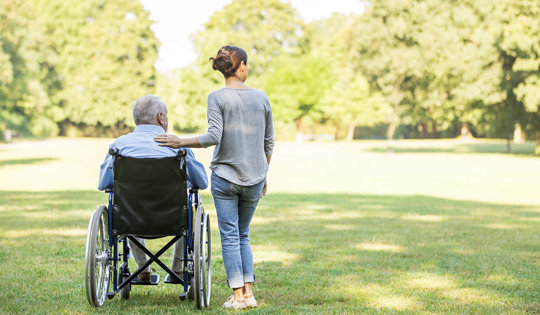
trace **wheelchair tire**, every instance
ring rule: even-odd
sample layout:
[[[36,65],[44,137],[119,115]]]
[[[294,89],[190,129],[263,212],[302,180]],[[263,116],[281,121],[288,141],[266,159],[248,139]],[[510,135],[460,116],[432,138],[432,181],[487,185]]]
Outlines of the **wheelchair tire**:
[[[89,224],[86,244],[85,265],[85,282],[88,302],[94,307],[98,307],[102,306],[107,298],[111,273],[111,267],[109,261],[110,252],[108,226],[108,215],[107,208],[102,205],[92,214]]]
[[[194,274],[193,283],[194,297],[199,310],[208,306],[210,301],[211,287],[211,242],[210,223],[208,215],[205,212],[201,204],[197,209],[196,213],[195,226],[194,249]]]

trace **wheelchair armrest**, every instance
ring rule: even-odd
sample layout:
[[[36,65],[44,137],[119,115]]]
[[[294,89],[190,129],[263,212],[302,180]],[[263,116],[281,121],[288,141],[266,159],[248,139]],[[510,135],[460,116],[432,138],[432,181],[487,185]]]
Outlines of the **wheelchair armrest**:
[[[178,157],[182,157],[186,156],[187,152],[185,149],[179,149],[178,152]]]
[[[110,148],[108,152],[111,156],[114,156],[118,154],[119,150],[116,148]]]

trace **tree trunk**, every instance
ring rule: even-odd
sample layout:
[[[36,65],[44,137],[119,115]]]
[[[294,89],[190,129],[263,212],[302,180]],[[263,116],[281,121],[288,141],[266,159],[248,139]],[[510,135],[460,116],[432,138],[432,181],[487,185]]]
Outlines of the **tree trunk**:
[[[539,128],[536,132],[536,145],[535,152],[534,154],[538,156],[540,156],[540,130]]]
[[[419,123],[417,127],[417,128],[419,132],[419,137],[422,139],[426,139],[427,137],[427,131],[426,124],[424,123]]]
[[[354,123],[351,123],[348,128],[348,131],[346,140],[348,141],[352,141],[354,137],[354,133],[355,127],[356,127]]]
[[[397,128],[397,124],[392,122],[391,124],[390,122],[387,132],[387,138],[388,140],[392,140],[396,129]]]
[[[519,122],[515,124],[514,134],[513,139],[513,143],[517,144],[518,143],[524,143],[525,139],[525,135],[522,131],[520,123]]]
[[[396,123],[392,122],[389,126],[387,132],[387,153],[392,154],[393,154],[393,147],[392,149],[393,138],[397,125]]]
[[[470,130],[470,126],[468,122],[463,122],[462,124],[461,133],[460,137],[466,139],[470,139],[472,138],[472,134]]]
[[[302,120],[300,116],[298,119],[297,117],[294,121],[296,129],[296,141],[300,142],[303,140],[302,127]]]

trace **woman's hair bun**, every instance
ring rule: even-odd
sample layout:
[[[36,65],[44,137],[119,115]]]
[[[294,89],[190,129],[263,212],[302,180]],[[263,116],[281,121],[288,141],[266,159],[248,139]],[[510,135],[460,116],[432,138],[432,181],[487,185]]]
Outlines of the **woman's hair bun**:
[[[226,54],[219,54],[218,52],[218,54],[215,58],[213,57],[210,58],[210,61],[212,61],[212,68],[215,70],[222,72],[223,74],[228,73],[230,73],[234,66],[230,56]]]
[[[219,50],[216,56],[208,59],[212,62],[212,69],[219,71],[227,78],[235,74],[242,61],[247,65],[247,55],[243,49],[235,46],[222,46]]]

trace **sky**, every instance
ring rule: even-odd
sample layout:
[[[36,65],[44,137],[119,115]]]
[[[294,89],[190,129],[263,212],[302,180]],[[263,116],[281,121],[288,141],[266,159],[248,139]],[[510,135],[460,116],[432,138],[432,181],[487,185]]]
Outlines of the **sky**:
[[[193,1],[175,0],[141,0],[142,4],[150,13],[150,18],[154,23],[151,28],[161,42],[158,59],[155,66],[158,71],[164,72],[190,64],[196,57],[189,36],[202,28],[203,24],[207,22],[212,14],[229,4],[233,0],[197,0]],[[363,9],[361,0],[325,0],[321,1],[313,0],[288,0],[306,22],[328,17],[334,12],[343,13],[361,13]]]

